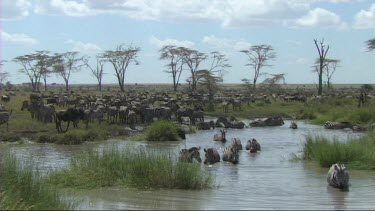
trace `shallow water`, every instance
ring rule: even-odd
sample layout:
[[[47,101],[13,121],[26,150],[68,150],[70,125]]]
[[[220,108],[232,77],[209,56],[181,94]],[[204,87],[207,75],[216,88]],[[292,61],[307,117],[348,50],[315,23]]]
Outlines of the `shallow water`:
[[[363,135],[349,130],[326,130],[321,127],[298,122],[299,129],[293,130],[288,128],[290,122],[285,120],[285,125],[277,127],[234,129],[228,129],[227,139],[240,138],[244,147],[248,139],[256,138],[261,145],[262,151],[255,154],[251,154],[244,150],[240,152],[240,161],[238,165],[222,162],[211,165],[201,165],[204,169],[215,175],[217,188],[199,191],[181,190],[161,190],[145,191],[131,190],[118,187],[87,191],[78,191],[74,194],[83,200],[78,209],[375,209],[375,173],[364,171],[349,171],[351,187],[347,193],[327,186],[326,177],[328,169],[323,168],[302,162],[293,162],[289,160],[292,153],[299,154],[307,134],[337,137],[344,142],[348,138]],[[60,146],[49,144],[33,144],[13,145],[12,149],[16,155],[25,159],[32,157],[44,171],[64,167],[68,163],[71,156],[89,148],[101,148],[113,144],[125,147],[130,145],[170,150],[178,153],[179,149],[199,146],[203,148],[216,147],[220,153],[231,141],[224,144],[212,141],[214,134],[219,132],[219,128],[211,131],[200,131],[195,134],[187,135],[186,141],[169,143],[155,143],[115,140],[99,143],[89,143],[78,146]],[[204,153],[201,149],[201,157],[204,158]]]

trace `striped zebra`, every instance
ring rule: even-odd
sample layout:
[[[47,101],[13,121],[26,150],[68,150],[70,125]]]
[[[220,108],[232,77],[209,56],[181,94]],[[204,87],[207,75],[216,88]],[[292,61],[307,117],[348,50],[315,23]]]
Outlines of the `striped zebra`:
[[[7,132],[9,128],[9,121],[12,113],[12,109],[10,112],[4,110],[0,111],[0,127],[1,125],[6,123],[7,127]]]
[[[180,158],[179,156],[180,161],[192,163],[193,161],[193,159],[195,159],[200,163],[202,162],[199,151],[200,149],[200,147],[193,147],[189,149],[184,149],[180,150]]]
[[[253,138],[252,140],[248,140],[247,144],[246,145],[246,150],[250,150],[250,153],[256,153],[257,151],[261,151],[261,147],[259,143],[258,141],[257,143],[257,140]]]
[[[225,161],[230,162],[234,164],[238,164],[239,162],[239,151],[235,148],[231,146],[226,148],[225,147],[223,154],[222,160]]]
[[[326,121],[324,125],[324,128],[327,129],[343,129],[348,128],[352,129],[353,128],[353,124],[349,122],[334,122]]]
[[[327,181],[329,185],[335,188],[343,189],[347,189],[349,186],[349,174],[346,168],[343,164],[339,164],[335,163],[337,164],[333,164],[330,168],[327,175]]]
[[[235,148],[237,151],[240,150],[242,150],[243,146],[242,148],[242,144],[239,138],[233,138],[232,140],[231,147]]]

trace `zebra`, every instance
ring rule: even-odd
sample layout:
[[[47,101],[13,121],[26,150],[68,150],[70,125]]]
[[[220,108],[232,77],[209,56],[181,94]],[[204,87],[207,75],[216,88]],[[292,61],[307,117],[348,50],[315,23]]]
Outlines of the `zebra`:
[[[329,185],[335,188],[343,189],[347,189],[349,186],[349,174],[346,168],[343,164],[341,164],[335,163],[337,164],[333,164],[330,168],[327,175],[327,181]]]
[[[261,147],[259,143],[258,141],[257,143],[257,140],[253,138],[252,140],[248,140],[247,144],[246,145],[246,150],[250,150],[250,153],[254,153],[258,151],[261,151]]]
[[[189,117],[191,125],[195,125],[195,121],[193,115],[193,110],[189,108],[179,108],[177,111],[177,119],[180,124],[182,123],[182,117]]]
[[[197,127],[198,130],[210,130],[211,128],[215,129],[215,125],[214,121],[209,121],[211,122],[201,122],[197,123],[196,127]]]
[[[289,127],[289,128],[296,129],[298,128],[297,123],[293,121],[292,121]]]
[[[222,141],[220,142],[225,143],[227,141],[226,136],[227,129],[226,131],[226,129],[224,130],[220,130],[221,134],[215,134],[213,140],[216,141]]]
[[[242,150],[243,146],[242,148],[242,144],[239,138],[236,138],[232,139],[231,147],[235,148],[237,150]]]
[[[218,149],[212,148],[207,148],[209,149],[204,149],[205,155],[204,165],[205,164],[213,164],[217,162],[220,162],[220,156],[217,150]]]
[[[343,129],[348,128],[352,129],[353,128],[353,124],[349,122],[334,122],[326,121],[324,125],[324,128],[327,129]]]
[[[239,151],[235,148],[231,146],[226,148],[225,147],[223,154],[222,160],[225,161],[230,162],[234,164],[238,164],[239,160],[239,153],[238,153]]]
[[[0,125],[1,125],[6,123],[7,127],[7,132],[9,129],[9,121],[13,110],[12,110],[9,112],[4,110],[0,111]]]
[[[199,121],[200,122],[204,122],[204,112],[200,110],[199,111],[195,110],[194,109],[193,114],[194,122],[197,118]]]
[[[191,147],[193,148],[185,149],[180,150],[180,161],[185,161],[191,163],[193,162],[193,159],[195,159],[200,163],[202,162],[199,151],[200,149],[200,147]]]

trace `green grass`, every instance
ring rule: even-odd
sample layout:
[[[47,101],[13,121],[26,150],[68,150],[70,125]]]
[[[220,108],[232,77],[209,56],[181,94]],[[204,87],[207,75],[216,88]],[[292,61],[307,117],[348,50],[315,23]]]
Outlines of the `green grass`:
[[[179,135],[178,137],[177,129],[178,129],[176,124],[170,121],[164,120],[160,120],[151,124],[147,129],[145,133],[145,137],[147,141],[162,141],[160,142],[167,141],[176,141],[180,140]]]
[[[188,189],[197,189],[210,188],[213,181],[212,177],[206,172],[202,170],[200,164],[195,164],[178,162],[171,154],[152,151],[146,151],[139,149],[125,148],[127,149],[120,149],[117,147],[113,146],[107,148],[102,151],[94,150],[89,151],[72,158],[70,165],[65,169],[50,174],[49,183],[62,187],[83,188],[95,188],[119,185],[144,189],[153,188]]]
[[[70,202],[63,198],[56,188],[46,185],[45,180],[38,171],[35,170],[31,161],[23,165],[14,157],[16,156],[6,153],[3,157],[0,168],[0,210],[7,210],[58,210],[73,209],[75,202]]]
[[[308,136],[305,144],[303,150],[303,160],[310,160],[316,162],[323,167],[329,167],[333,164],[338,162],[343,163],[347,165],[352,169],[375,170],[375,132],[370,132],[369,134],[361,138],[355,139],[350,140],[346,142],[340,142],[338,139],[330,140],[324,137],[318,136],[314,137],[312,136]]]

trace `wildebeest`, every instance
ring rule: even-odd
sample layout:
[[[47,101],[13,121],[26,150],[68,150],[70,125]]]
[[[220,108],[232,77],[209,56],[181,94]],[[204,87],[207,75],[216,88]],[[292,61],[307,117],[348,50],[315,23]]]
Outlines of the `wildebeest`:
[[[258,119],[250,123],[250,126],[253,127],[272,126],[279,126],[284,124],[284,122],[282,118],[280,117],[267,117],[269,118]]]
[[[1,97],[1,101],[5,102],[9,102],[10,100],[10,96],[8,95],[2,95]]]
[[[214,121],[209,121],[211,122],[201,122],[197,123],[196,127],[197,127],[198,130],[210,130],[211,128],[215,129],[215,125]]]
[[[190,163],[193,162],[193,159],[196,159],[200,164],[202,161],[200,157],[200,152],[199,154],[200,147],[192,147],[188,149],[184,149],[180,150],[180,161],[185,161]]]
[[[215,134],[213,140],[215,141],[219,141],[223,143],[224,143],[228,140],[226,138],[226,134],[227,130],[226,129],[222,129],[220,130],[221,134]]]
[[[62,111],[56,112],[56,119],[55,117],[56,124],[56,128],[58,132],[66,132],[68,129],[71,121],[72,123],[73,121],[73,127],[77,129],[79,120],[84,118],[84,111],[81,109],[72,108],[68,108],[66,111]],[[67,122],[69,122],[65,131],[62,130],[61,123],[62,121]]]
[[[343,164],[339,164],[335,163],[337,164],[333,164],[330,168],[327,175],[327,181],[330,186],[341,189],[347,189],[349,186],[349,174],[346,168]]]
[[[218,149],[212,148],[207,148],[209,149],[204,149],[205,155],[204,165],[205,164],[213,164],[217,162],[220,162],[220,156],[217,150]]]

